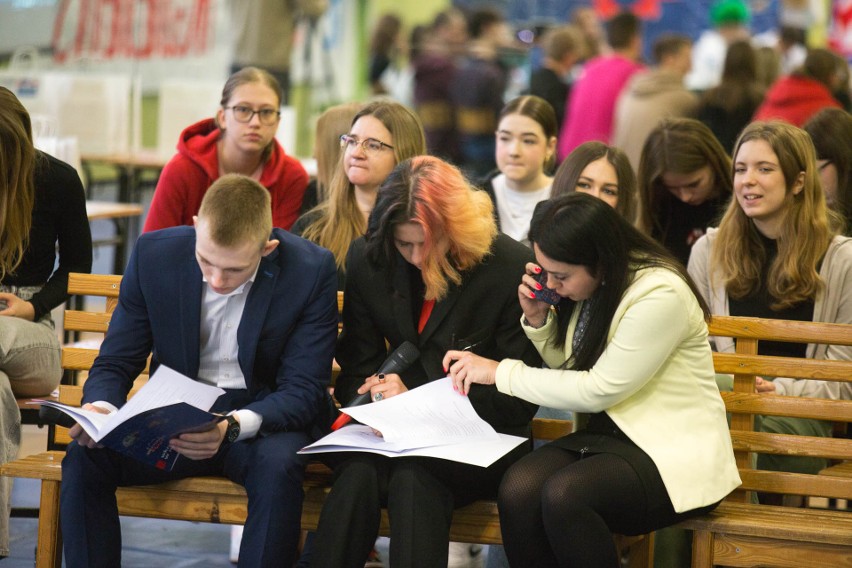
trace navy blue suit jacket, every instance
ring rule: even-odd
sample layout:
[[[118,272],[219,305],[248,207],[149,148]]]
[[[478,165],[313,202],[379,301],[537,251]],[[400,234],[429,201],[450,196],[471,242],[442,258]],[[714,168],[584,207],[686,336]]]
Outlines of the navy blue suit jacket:
[[[338,318],[336,293],[337,279],[333,256],[329,251],[276,228],[271,238],[280,240],[279,246],[261,260],[256,278],[250,289],[238,331],[239,365],[246,379],[251,401],[242,407],[258,413],[263,419],[261,431],[304,430],[309,428],[323,407],[330,378]],[[138,239],[121,284],[119,300],[103,344],[84,387],[83,402],[106,401],[118,407],[124,404],[133,381],[143,369],[148,355],[153,353],[151,373],[160,363],[194,379],[199,370],[202,275],[195,256],[195,229],[183,226],[144,234]]]

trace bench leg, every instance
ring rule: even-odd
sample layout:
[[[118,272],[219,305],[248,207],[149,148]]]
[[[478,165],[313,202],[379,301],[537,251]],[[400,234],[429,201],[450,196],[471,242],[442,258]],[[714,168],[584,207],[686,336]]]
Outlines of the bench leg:
[[[615,542],[622,560],[626,562],[626,566],[630,568],[653,568],[654,540],[654,532],[649,534],[633,536],[615,535]]]
[[[59,508],[60,482],[43,480],[41,484],[41,492],[37,542],[36,563],[36,568],[61,568],[62,561],[61,538],[59,523]]]
[[[709,531],[694,531],[692,549],[692,568],[712,568],[713,564],[713,533]]]

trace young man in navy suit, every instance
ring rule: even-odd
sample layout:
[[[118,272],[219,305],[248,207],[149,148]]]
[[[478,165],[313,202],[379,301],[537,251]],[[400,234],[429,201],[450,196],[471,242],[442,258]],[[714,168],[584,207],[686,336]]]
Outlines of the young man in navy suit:
[[[130,388],[151,354],[151,373],[160,363],[199,381],[226,389],[211,409],[229,416],[205,432],[182,434],[169,443],[182,456],[168,473],[96,445],[77,424],[69,431],[73,439],[62,465],[61,520],[66,564],[71,568],[121,565],[121,534],[115,496],[117,486],[150,484],[197,475],[223,475],[246,487],[249,510],[240,552],[239,566],[287,566],[295,556],[300,526],[304,459],[295,452],[312,441],[311,430],[323,417],[337,331],[336,269],[331,252],[272,226],[269,191],[247,176],[225,175],[207,191],[193,226],[174,227],[140,236],[121,284],[119,300],[99,355],[84,386],[83,407],[108,414],[125,403]]]

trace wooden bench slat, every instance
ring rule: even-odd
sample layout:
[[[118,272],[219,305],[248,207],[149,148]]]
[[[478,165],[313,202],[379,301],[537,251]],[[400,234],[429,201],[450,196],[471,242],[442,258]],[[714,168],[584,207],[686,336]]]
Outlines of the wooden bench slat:
[[[64,329],[67,331],[84,332],[101,333],[106,333],[111,316],[111,313],[99,312],[90,312],[71,310],[66,310],[64,317]]]
[[[119,294],[121,278],[121,275],[108,275],[90,274],[70,273],[68,281],[68,293],[74,295],[84,295],[99,296],[109,298],[117,298]]]
[[[730,430],[730,433],[735,450],[742,450],[760,453],[783,455],[794,455],[806,457],[823,457],[843,460],[852,458],[852,448],[847,440],[840,439],[758,432]],[[800,444],[800,448],[793,454],[790,449],[791,445]]]
[[[755,393],[729,392],[721,392],[723,399],[729,412],[765,415],[780,415],[834,421],[852,421],[852,407],[844,401],[821,399],[804,399],[800,397],[793,397]]]
[[[837,568],[848,564],[849,556],[848,546],[833,544],[821,544],[808,542],[806,548],[797,542],[769,536],[753,537],[719,533],[714,540],[714,560],[721,565],[735,567],[772,566],[776,568]]]
[[[78,371],[86,371],[90,369],[99,351],[83,348],[67,347],[62,350],[61,360],[63,368],[67,370]]]
[[[99,352],[93,349],[73,347],[65,347],[62,351],[61,359],[63,368],[67,370],[78,371],[88,371],[91,367]],[[148,375],[150,368],[150,358],[142,372],[143,374]]]
[[[16,459],[0,466],[0,475],[11,477],[42,479],[54,481],[61,481],[61,461],[65,454],[63,451],[49,451]]]
[[[536,418],[532,424],[532,435],[535,440],[550,441],[555,440],[571,433],[573,427],[573,423],[567,420]]]
[[[820,475],[834,476],[848,478],[852,479],[852,461],[848,461],[826,468],[819,472]]]
[[[805,495],[829,498],[852,499],[852,478],[839,477],[758,470],[745,470],[740,472],[743,489],[793,495]],[[850,536],[850,545],[852,545],[852,536]]]
[[[834,381],[848,381],[852,373],[852,361],[825,360],[767,356],[761,355],[743,355],[731,353],[713,353],[714,367],[717,373],[725,373],[752,374],[762,376],[790,377]]]
[[[735,337],[745,339],[765,339],[769,338],[774,341],[781,341],[801,343],[818,343],[842,345],[852,345],[852,332],[847,324],[820,323],[786,320],[779,324],[781,320],[749,317],[713,316],[708,326],[710,335],[717,336]]]
[[[799,541],[804,543],[812,542],[852,546],[848,536],[852,530],[852,515],[842,511],[832,511],[817,509],[795,509],[787,507],[733,503],[725,501],[715,510],[707,515],[682,522],[677,526],[694,530],[710,530],[721,533],[731,532],[752,536],[760,536]]]

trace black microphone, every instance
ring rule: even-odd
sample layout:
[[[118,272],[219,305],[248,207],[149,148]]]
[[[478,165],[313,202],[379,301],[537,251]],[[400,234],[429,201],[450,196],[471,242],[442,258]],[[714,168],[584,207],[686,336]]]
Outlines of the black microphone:
[[[405,341],[395,349],[387,359],[382,364],[376,373],[377,375],[388,374],[399,374],[405,370],[418,359],[420,354],[418,349],[410,341]],[[368,391],[357,396],[351,400],[347,407],[352,407],[361,405],[370,401],[370,392]],[[352,417],[343,412],[334,422],[331,427],[331,430],[336,430],[348,423]]]

